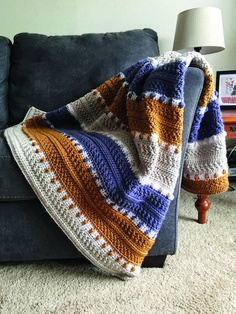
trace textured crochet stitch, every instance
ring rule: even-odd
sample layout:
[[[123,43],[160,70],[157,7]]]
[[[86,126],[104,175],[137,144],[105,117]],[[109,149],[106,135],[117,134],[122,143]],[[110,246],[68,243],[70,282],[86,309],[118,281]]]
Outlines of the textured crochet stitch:
[[[83,97],[52,112],[45,113],[33,108],[28,113],[23,123],[7,129],[5,135],[16,161],[38,197],[47,211],[80,252],[101,269],[123,279],[131,278],[139,274],[142,262],[155,241],[171,202],[179,171],[181,155],[184,102],[183,90],[185,73],[189,65],[201,68],[205,76],[204,87],[197,107],[185,156],[182,183],[183,188],[195,194],[215,194],[225,192],[228,187],[228,171],[226,155],[225,134],[218,101],[214,87],[212,69],[202,55],[194,52],[182,55],[173,51],[160,57],[144,59],[109,80]]]

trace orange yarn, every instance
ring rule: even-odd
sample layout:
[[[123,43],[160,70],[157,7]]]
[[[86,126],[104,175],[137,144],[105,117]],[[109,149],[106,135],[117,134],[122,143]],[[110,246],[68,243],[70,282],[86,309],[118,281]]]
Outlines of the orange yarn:
[[[202,107],[206,107],[209,101],[211,95],[214,90],[215,89],[214,84],[213,74],[209,75],[207,69],[203,69],[205,80],[204,79],[204,84],[199,101],[198,106]]]
[[[210,195],[223,193],[228,185],[228,176],[227,174],[225,175],[217,178],[213,180],[203,181],[204,180],[194,181],[195,194],[205,194],[207,190],[209,195]],[[192,192],[192,181],[187,178],[183,177],[182,179],[182,183],[183,187],[186,191]]]
[[[183,111],[180,107],[168,106],[154,99],[144,99],[138,102],[138,101],[132,99],[128,99],[126,103],[127,103],[127,115],[129,119],[129,126],[131,130],[135,130],[138,132],[152,134],[156,134],[164,141],[177,146],[182,146]]]
[[[106,105],[109,108],[105,111],[108,112],[112,112],[118,119],[119,120],[126,125],[128,125],[128,122],[126,108],[124,105],[126,100],[127,90],[122,86],[122,82],[120,78],[116,76],[111,79],[107,81],[99,87],[97,89],[100,93],[105,101]]]

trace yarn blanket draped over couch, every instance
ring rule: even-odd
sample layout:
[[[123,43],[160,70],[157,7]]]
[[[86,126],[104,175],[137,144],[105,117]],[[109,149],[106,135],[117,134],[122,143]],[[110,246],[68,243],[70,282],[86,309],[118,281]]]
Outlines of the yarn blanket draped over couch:
[[[225,134],[218,101],[214,87],[212,69],[202,55],[195,53],[182,54],[171,52],[159,57],[142,60],[115,76],[81,98],[57,110],[46,113],[32,107],[21,124],[6,129],[5,135],[16,161],[38,197],[49,214],[82,254],[101,269],[123,279],[131,278],[139,274],[142,261],[152,246],[163,222],[172,198],[180,166],[184,103],[183,93],[185,73],[189,65],[201,68],[205,76],[205,82],[196,111],[185,156],[182,183],[183,189],[196,194],[215,194],[225,192],[228,187],[228,171],[226,155]]]

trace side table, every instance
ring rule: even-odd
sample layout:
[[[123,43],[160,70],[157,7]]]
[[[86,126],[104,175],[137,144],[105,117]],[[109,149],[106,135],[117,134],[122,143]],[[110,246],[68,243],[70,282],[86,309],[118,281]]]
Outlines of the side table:
[[[236,138],[236,109],[225,109],[220,111],[222,111],[222,118],[224,123],[225,129],[225,130],[227,133],[226,139],[227,138]]]

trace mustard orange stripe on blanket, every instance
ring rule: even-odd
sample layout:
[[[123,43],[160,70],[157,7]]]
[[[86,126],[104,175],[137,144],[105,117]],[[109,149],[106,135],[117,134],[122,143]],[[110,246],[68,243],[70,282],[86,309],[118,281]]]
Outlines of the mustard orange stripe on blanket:
[[[50,215],[78,249],[83,254],[94,264],[104,270],[123,279],[131,278],[138,275],[144,258],[154,243],[171,202],[179,171],[181,156],[184,104],[184,79],[186,70],[190,64],[200,68],[204,72],[205,82],[194,119],[184,162],[183,187],[192,193],[203,194],[214,194],[226,191],[228,187],[228,176],[224,130],[218,100],[215,94],[211,68],[203,57],[197,53],[183,55],[171,52],[157,58],[149,58],[140,61],[79,99],[55,111],[34,116],[35,109],[31,110],[23,124],[12,127],[6,130],[5,134],[15,159],[40,200]]]

